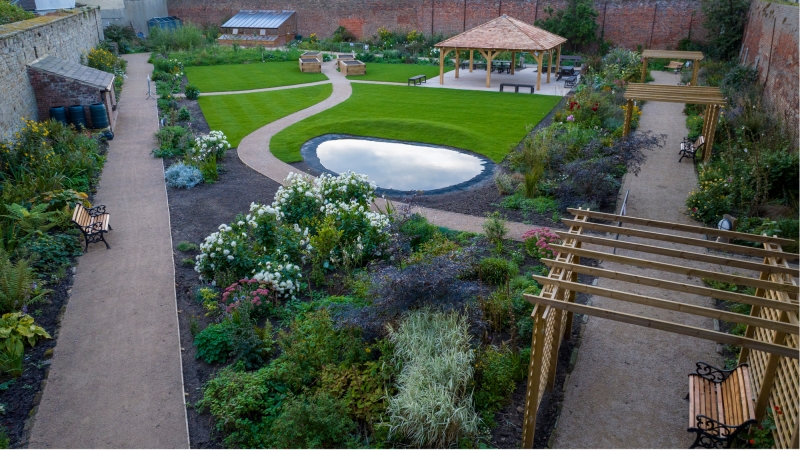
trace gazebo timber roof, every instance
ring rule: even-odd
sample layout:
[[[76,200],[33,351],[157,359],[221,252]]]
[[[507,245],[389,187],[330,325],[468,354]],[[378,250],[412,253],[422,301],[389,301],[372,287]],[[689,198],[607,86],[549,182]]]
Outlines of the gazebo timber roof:
[[[511,52],[510,74],[514,75],[516,52],[531,52],[537,61],[537,78],[536,89],[541,89],[541,71],[544,53],[547,52],[550,60],[548,65],[547,80],[549,84],[554,49],[557,49],[556,68],[560,66],[561,45],[568,39],[505,15],[504,15],[436,44],[435,47],[440,49],[440,70],[439,83],[444,85],[444,60],[449,52],[455,51],[456,59],[455,78],[459,78],[459,50],[470,50],[470,60],[469,71],[473,72],[473,59],[474,51],[478,50],[487,60],[486,88],[490,87],[491,75],[491,66],[493,58],[502,52]]]
[[[698,51],[686,51],[664,50],[656,50],[648,49],[642,51],[642,58],[654,58],[677,59],[698,61],[704,59],[703,53]]]
[[[435,47],[440,48],[475,49],[513,51],[545,51],[553,49],[566,42],[567,39],[534,26],[505,15],[504,15],[436,44]]]

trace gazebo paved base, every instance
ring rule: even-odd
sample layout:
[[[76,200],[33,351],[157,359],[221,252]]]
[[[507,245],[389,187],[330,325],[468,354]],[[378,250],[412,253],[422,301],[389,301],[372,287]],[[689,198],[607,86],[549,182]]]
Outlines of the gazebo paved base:
[[[442,88],[489,91],[498,92],[502,83],[526,84],[535,86],[537,79],[535,68],[529,67],[525,69],[517,69],[514,75],[491,73],[491,87],[486,88],[486,71],[482,69],[474,69],[471,74],[468,69],[460,69],[458,79],[456,79],[454,70],[444,73],[445,83],[441,85],[434,81],[421,86],[432,88]],[[536,89],[534,94],[565,96],[572,89],[564,87],[564,80],[556,81],[557,74],[551,74],[551,82],[546,84],[546,73],[542,75],[541,89]],[[528,95],[528,88],[520,88],[520,95]],[[510,93],[515,92],[512,86]],[[507,87],[504,92],[510,92]]]

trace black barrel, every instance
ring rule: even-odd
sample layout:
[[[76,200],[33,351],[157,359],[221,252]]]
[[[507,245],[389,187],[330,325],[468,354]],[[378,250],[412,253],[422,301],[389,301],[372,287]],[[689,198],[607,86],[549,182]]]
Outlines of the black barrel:
[[[109,125],[107,111],[106,107],[104,103],[95,103],[90,105],[90,114],[93,126],[94,129],[98,129],[107,128]]]
[[[50,118],[54,120],[58,121],[64,124],[68,124],[67,117],[67,112],[65,106],[58,106],[56,107],[51,107],[49,110]]]
[[[76,128],[86,128],[87,123],[86,118],[84,107],[81,105],[73,105],[68,108],[69,123],[73,124]]]

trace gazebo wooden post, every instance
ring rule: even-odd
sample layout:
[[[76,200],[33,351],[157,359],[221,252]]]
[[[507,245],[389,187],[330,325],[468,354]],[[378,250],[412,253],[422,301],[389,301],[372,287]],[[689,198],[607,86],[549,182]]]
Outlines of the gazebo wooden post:
[[[511,59],[510,74],[513,75],[515,74],[515,68],[516,56],[516,52],[512,51],[511,55]]]
[[[623,136],[627,136],[630,132],[632,115],[633,111],[634,103],[632,99],[628,99],[626,104],[625,121],[624,120]]]
[[[444,62],[447,55],[453,49],[443,48],[440,51],[440,73],[439,77],[440,85],[444,85]]]
[[[492,62],[493,58],[497,55],[498,52],[493,52],[491,50],[487,51],[487,57],[486,80],[486,87],[488,88],[490,87]]]
[[[456,49],[455,52],[455,78],[458,79],[459,77],[459,73],[460,61],[459,59],[460,53],[458,49]]]
[[[557,50],[556,73],[560,73],[560,68],[561,50],[562,44],[559,44],[557,48]]]
[[[542,51],[538,51],[536,55],[537,65],[537,80],[536,89],[539,90],[541,89],[541,76],[543,60],[543,53]]]
[[[472,73],[473,71],[474,52],[474,49],[471,49],[469,55],[469,72]]]
[[[552,54],[552,48],[547,51],[548,55],[549,61],[547,69],[547,77],[546,82],[550,84],[550,77],[552,70],[552,65],[553,61]]]
[[[648,62],[649,58],[645,57],[643,58],[642,59],[642,74],[641,81],[642,83],[646,83],[646,75],[648,66]]]
[[[699,67],[699,60],[693,60],[692,69],[692,76],[691,85],[693,86],[697,86],[697,79]]]

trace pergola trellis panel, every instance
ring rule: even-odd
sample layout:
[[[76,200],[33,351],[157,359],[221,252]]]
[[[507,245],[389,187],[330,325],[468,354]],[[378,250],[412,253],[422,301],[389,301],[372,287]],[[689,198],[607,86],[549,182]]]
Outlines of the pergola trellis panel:
[[[681,86],[635,83],[630,83],[626,88],[624,95],[627,101],[623,135],[629,135],[634,100],[699,104],[707,105],[704,120],[702,134],[705,138],[704,151],[704,161],[710,159],[720,109],[728,102],[717,87]]]
[[[512,52],[512,58],[510,68],[513,76],[516,54],[520,52],[530,52],[535,56],[538,65],[536,90],[541,89],[541,74],[544,54],[548,52],[549,60],[546,83],[550,83],[550,75],[553,62],[553,50],[557,50],[556,65],[557,72],[560,64],[561,47],[568,39],[505,15],[502,16],[450,38],[435,45],[440,51],[440,68],[439,83],[444,85],[444,60],[451,51],[455,51],[455,78],[459,78],[459,51],[470,50],[469,72],[473,72],[473,61],[475,49],[486,58],[487,64],[486,87],[490,87],[492,61],[500,52]]]
[[[699,61],[704,59],[703,53],[698,51],[685,51],[663,50],[644,50],[642,53],[642,61],[643,65],[642,72],[642,83],[646,82],[645,81],[648,65],[649,58],[661,58],[672,59],[691,60],[693,61],[692,68],[692,75],[691,86],[697,86],[697,77],[699,66]]]
[[[776,445],[780,448],[798,448],[800,405],[800,354],[798,350],[798,300],[797,269],[789,266],[786,261],[797,260],[799,255],[782,251],[780,245],[794,242],[786,239],[603,213],[579,209],[569,209],[575,220],[564,220],[570,227],[569,231],[558,233],[565,243],[551,246],[558,252],[555,258],[541,260],[551,269],[547,277],[533,277],[543,286],[540,295],[524,295],[535,306],[532,316],[534,324],[523,427],[523,447],[532,448],[538,408],[544,391],[552,388],[560,340],[568,339],[574,312],[743,347],[739,362],[750,362],[757,419],[762,420],[768,407],[780,406],[782,414],[774,414]],[[658,319],[574,303],[576,291],[607,298],[747,325],[745,336],[739,336]],[[750,316],[681,302],[577,283],[579,273],[677,292],[683,292],[752,305]],[[756,287],[755,295],[745,294],[600,268],[580,265],[581,256],[633,266],[689,275]],[[756,278],[613,254],[580,248],[585,243],[627,249],[647,254],[665,255],[683,260],[708,263],[759,271],[761,276]],[[583,234],[587,230],[608,231],[605,225],[589,222],[589,219],[608,220],[638,226],[638,229],[611,227],[614,233],[729,252],[721,255],[621,241]],[[644,230],[642,226],[763,243],[762,249]],[[754,251],[764,258],[762,263],[736,258],[731,254],[753,255]]]

